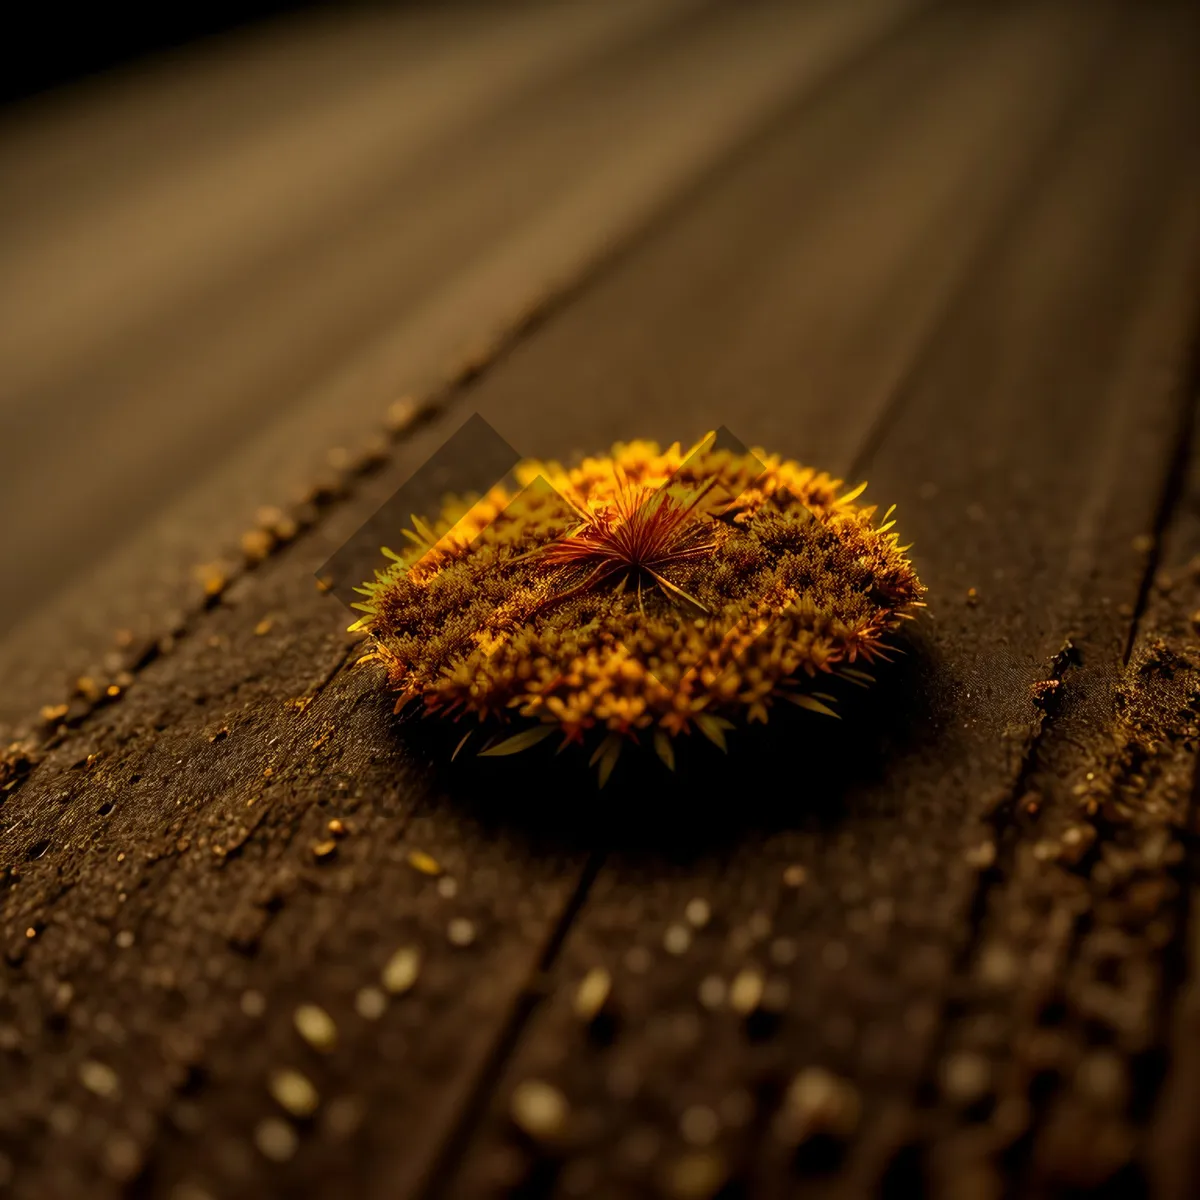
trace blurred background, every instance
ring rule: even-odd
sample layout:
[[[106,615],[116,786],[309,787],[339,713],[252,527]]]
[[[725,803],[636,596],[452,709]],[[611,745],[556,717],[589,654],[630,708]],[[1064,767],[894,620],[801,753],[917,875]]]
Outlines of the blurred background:
[[[1200,5],[1184,0],[456,0],[442,3],[27,9],[6,33],[0,160],[0,805],[0,1192],[12,1174],[26,1197],[503,1196],[525,1172],[528,1196],[772,1196],[902,1197],[1030,1197],[1196,1196],[1200,1064],[1194,790],[1200,687],[1200,475],[1195,408],[1200,285]],[[689,443],[714,427],[857,483],[897,520],[932,602],[872,713],[758,759],[675,779],[685,802],[597,844],[585,829],[563,840],[442,767],[354,658],[345,612],[312,576],[476,412],[522,455],[570,458],[637,436]],[[324,1100],[286,1104],[262,1084],[293,1061],[311,1072]],[[618,1020],[581,1021],[580,984],[598,970]],[[375,987],[388,954],[421,945],[420,983],[410,955],[393,1004]],[[301,995],[330,1014],[314,1039],[293,1018]],[[549,1081],[528,1111],[509,1107],[525,1079]],[[567,784],[566,825],[595,794]]]
[[[181,602],[177,581],[236,541],[262,504],[290,502],[326,467],[331,448],[361,445],[396,398],[440,388],[467,357],[485,355],[528,315],[668,210],[783,112],[820,90],[902,28],[925,4],[912,0],[727,5],[698,0],[616,0],[606,3],[505,2],[318,6],[231,3],[159,11],[39,9],[5,46],[7,102],[0,114],[0,423],[0,504],[8,517],[0,533],[0,628],[9,632],[3,666],[22,696],[51,668],[39,649],[50,642],[61,657],[105,645],[115,628],[140,628]]]
[[[25,9],[19,21],[10,22],[0,53],[0,101],[10,103],[157,55],[182,48],[195,41],[236,30],[271,16],[316,6],[290,0],[215,0],[207,4],[186,3],[152,8],[127,4],[65,9],[60,5],[42,5]]]
[[[686,439],[737,416],[739,434],[848,471],[850,441],[831,438],[829,414],[860,406],[857,436],[881,420],[901,374],[985,271],[984,262],[1054,188],[1077,189],[1088,235],[1110,240],[1114,293],[1156,252],[1125,219],[1139,184],[1172,211],[1144,216],[1145,228],[1166,227],[1187,204],[1188,56],[1196,47],[1184,4],[1157,4],[1140,16],[1120,1],[752,0],[456,2],[382,5],[213,4],[155,11],[39,9],[4,45],[7,100],[0,114],[0,505],[1,629],[11,632],[1,666],[17,681],[39,678],[47,663],[21,665],[33,646],[91,646],[183,603],[177,584],[237,541],[262,505],[291,503],[343,454],[361,449],[399,398],[429,396],[490,355],[529,318],[711,193],[740,189],[709,222],[711,255],[653,283],[697,299],[679,318],[675,352],[704,357],[714,394],[671,395],[680,372],[661,356],[653,405],[631,401],[645,432]],[[575,422],[507,397],[496,409],[523,452],[576,453],[632,431],[631,419],[602,403]],[[627,337],[610,323],[577,361],[579,396]]]

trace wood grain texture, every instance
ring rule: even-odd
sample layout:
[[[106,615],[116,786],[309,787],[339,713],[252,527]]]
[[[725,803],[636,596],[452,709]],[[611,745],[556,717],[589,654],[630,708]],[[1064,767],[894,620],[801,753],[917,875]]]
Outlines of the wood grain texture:
[[[15,1197],[559,1196],[1188,1195],[1194,1190],[1195,932],[1191,829],[1197,710],[1193,342],[1199,313],[1198,20],[1189,6],[1063,3],[877,7],[689,6],[587,20],[585,64],[534,80],[457,139],[441,132],[395,214],[384,201],[395,181],[358,190],[318,236],[298,225],[291,257],[241,277],[251,307],[321,260],[359,280],[324,383],[291,409],[277,367],[252,384],[261,432],[111,555],[100,617],[134,611],[116,583],[155,578],[179,615],[155,611],[103,670],[131,669],[115,700],[77,698],[1,774],[0,1165]],[[432,728],[398,727],[333,598],[313,589],[314,570],[474,411],[523,452],[568,457],[634,434],[687,440],[713,425],[859,479],[898,511],[933,601],[901,664],[832,731],[804,722],[733,745],[727,762],[689,746],[678,778],[623,762],[602,795],[577,763],[454,763]],[[308,496],[297,535],[203,600],[185,574],[213,532],[236,537],[243,504],[275,500],[266,442],[314,455],[379,411],[396,379],[390,361],[426,383],[454,377],[427,418]],[[11,637],[5,715],[19,723],[51,680],[49,651],[15,646]],[[562,1095],[567,1115],[539,1139],[513,1125],[513,1093],[532,1079]],[[484,221],[476,197],[443,198],[479,165],[529,192]],[[370,328],[404,290],[370,279],[375,249],[414,266],[411,319]],[[271,1082],[284,1067],[303,1072],[320,1098],[312,1117],[286,1118]],[[421,956],[412,989],[380,997],[387,962],[405,947]],[[599,970],[612,988],[599,1020],[579,1017],[577,988]],[[489,301],[521,279],[521,307],[559,297],[526,326]],[[213,345],[182,298],[171,321],[181,348]],[[327,1012],[336,1035],[312,1045],[296,1027],[301,1005]],[[167,351],[121,367],[167,381],[178,368]],[[274,326],[279,338],[322,317],[302,303]],[[432,328],[439,358],[419,359],[412,338]],[[453,355],[474,336],[489,348],[464,368]],[[172,528],[187,552],[151,563]],[[398,236],[405,220],[431,231],[424,247]],[[609,222],[595,241],[576,224],[587,212]],[[687,144],[682,130],[705,113],[705,136]],[[787,1096],[806,1070],[811,1104]],[[46,172],[80,169],[43,151]],[[517,250],[546,251],[524,275]],[[814,32],[800,57],[786,33]]]
[[[3,561],[22,563],[25,585],[5,590],[3,620],[17,623],[0,645],[7,688],[0,717],[11,725],[60,694],[64,678],[98,669],[116,628],[156,637],[198,602],[192,568],[233,552],[260,504],[288,504],[329,470],[328,452],[339,447],[354,455],[373,437],[389,404],[408,393],[427,398],[491,357],[525,323],[707,173],[788,99],[817,88],[904,19],[911,0],[885,0],[851,9],[823,0],[813,4],[702,5],[690,23],[648,20],[643,6],[625,6],[624,39],[583,39],[553,55],[560,12],[541,39],[545,60],[479,98],[427,143],[412,147],[412,120],[396,132],[390,106],[376,117],[395,144],[358,146],[357,189],[340,184],[299,206],[264,207],[239,161],[304,194],[331,173],[340,179],[348,152],[323,123],[368,85],[354,74],[330,87],[327,106],[260,120],[236,135],[215,131],[195,170],[207,169],[210,191],[225,179],[233,211],[211,229],[190,206],[168,223],[153,261],[158,296],[140,330],[97,351],[52,356],[44,365],[58,373],[40,389],[19,382],[18,362],[36,359],[36,342],[16,355],[2,395],[7,430],[4,504],[26,515],[2,534]],[[38,237],[27,229],[12,241],[108,250],[103,221],[85,208],[70,219],[51,210]],[[108,280],[110,294],[96,298],[103,312],[145,299],[119,266],[84,257],[71,274]],[[479,53],[503,53],[505,40],[487,27],[443,68],[453,77],[483,73]],[[132,186],[117,199],[134,227],[150,220],[156,188]],[[441,87],[436,69],[410,82],[403,56],[378,86]],[[278,161],[274,123],[284,119],[297,161],[286,172]],[[207,281],[183,291],[171,264],[185,253]],[[63,287],[62,275],[34,256],[42,288]],[[34,303],[13,286],[13,311]],[[408,96],[425,113],[432,99]]]
[[[1178,237],[1195,247],[1194,168],[1183,156],[1187,134],[1170,117],[1192,102],[1157,86],[1179,30],[1166,25],[1120,47],[1123,76],[1110,101],[1079,106],[1054,163],[1022,206],[964,304],[944,326],[889,418],[878,449],[854,464],[854,475],[870,474],[885,503],[899,498],[923,574],[948,602],[939,608],[911,700],[914,739],[891,756],[870,755],[877,777],[835,798],[854,815],[841,825],[748,840],[734,851],[667,873],[659,862],[619,857],[606,868],[565,941],[554,999],[540,1011],[493,1102],[495,1137],[508,1147],[507,1095],[522,1076],[550,1078],[585,1111],[571,1165],[611,1190],[635,1186],[641,1172],[638,1122],[658,1136],[661,1155],[692,1161],[679,1122],[694,1105],[719,1115],[729,1104],[749,1125],[728,1130],[714,1154],[725,1170],[745,1165],[753,1195],[783,1191],[782,1156],[758,1138],[790,1073],[817,1064],[854,1080],[864,1106],[863,1129],[841,1172],[821,1190],[873,1195],[896,1152],[921,1134],[910,1119],[913,1096],[942,1069],[935,1059],[939,1017],[991,876],[971,866],[1015,837],[1005,823],[1029,778],[1029,731],[1041,721],[1028,688],[1054,672],[1052,657],[1072,635],[1093,680],[1070,679],[1067,694],[1076,705],[1118,671],[1140,585],[1133,538],[1153,528],[1165,468],[1178,430],[1179,383],[1194,317],[1194,251],[1180,255]],[[736,1014],[703,1012],[695,989],[710,975],[726,985],[749,967],[788,995],[781,1031],[756,1051]],[[614,1046],[592,1051],[571,1011],[571,986],[597,965],[611,972],[627,1026]],[[662,937],[697,896],[718,915],[680,962],[662,950]],[[1135,170],[1126,189],[1105,186],[1111,162],[1138,156],[1142,170],[1162,169],[1163,214],[1138,214],[1146,176]],[[792,784],[764,770],[765,779],[803,805],[807,764],[796,762]],[[786,865],[800,865],[809,881],[797,896],[782,881]],[[487,1162],[461,1183],[464,1196],[487,1186]],[[1091,729],[1103,728],[1104,696],[1092,694]],[[758,772],[749,763],[733,787],[753,790]],[[1070,515],[1044,507],[1048,493],[1069,499]],[[1177,346],[1174,368],[1147,385],[1166,364],[1164,343]],[[648,951],[654,964],[642,978],[628,966]],[[1155,266],[1139,295],[1129,289],[1148,261]],[[992,1000],[994,1006],[1021,1012],[1011,993]],[[964,1176],[950,1173],[941,1186],[955,1196]],[[511,1157],[497,1153],[501,1180]],[[1013,951],[1022,962],[1037,945]]]

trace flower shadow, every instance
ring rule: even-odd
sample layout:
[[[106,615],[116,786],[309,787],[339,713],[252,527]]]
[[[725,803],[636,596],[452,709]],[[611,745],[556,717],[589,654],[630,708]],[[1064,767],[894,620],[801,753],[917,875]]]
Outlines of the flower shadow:
[[[425,757],[435,760],[433,788],[486,835],[488,829],[522,833],[546,851],[605,851],[664,853],[673,858],[708,853],[741,838],[792,829],[833,830],[865,806],[878,813],[886,789],[881,787],[898,758],[929,752],[941,722],[935,718],[938,674],[930,640],[918,629],[902,643],[903,655],[894,663],[881,665],[875,686],[861,690],[846,687],[839,721],[780,704],[768,723],[729,733],[725,755],[698,734],[677,740],[676,771],[670,772],[647,747],[626,751],[604,789],[577,746],[555,755],[556,738],[509,757],[480,757],[467,746],[454,762],[448,760],[462,731],[439,729],[435,721],[417,720],[404,725],[402,737],[419,739]]]

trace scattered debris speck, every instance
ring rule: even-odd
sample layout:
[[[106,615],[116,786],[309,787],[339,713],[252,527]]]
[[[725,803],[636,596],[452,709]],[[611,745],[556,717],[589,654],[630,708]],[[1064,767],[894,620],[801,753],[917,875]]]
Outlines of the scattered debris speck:
[[[537,1141],[552,1141],[560,1136],[565,1126],[569,1110],[569,1105],[563,1093],[551,1085],[541,1080],[530,1079],[519,1083],[513,1091],[510,1104],[510,1114],[514,1124],[527,1135]]]
[[[385,428],[394,436],[402,432],[412,424],[419,411],[416,400],[410,396],[405,396],[393,402],[387,410],[385,418]]]
[[[316,1110],[319,1104],[319,1095],[315,1087],[307,1077],[295,1069],[286,1068],[273,1071],[269,1079],[269,1089],[272,1096],[281,1107],[294,1117],[303,1118],[311,1116]]]
[[[775,1123],[776,1134],[785,1142],[799,1144],[815,1136],[848,1137],[858,1125],[861,1103],[857,1090],[849,1083],[821,1067],[810,1067],[800,1072],[789,1086]]]
[[[245,531],[242,535],[240,541],[240,549],[247,563],[256,564],[266,559],[274,547],[274,538],[268,530],[258,528]]]
[[[79,1065],[79,1079],[87,1090],[100,1097],[109,1098],[114,1096],[120,1091],[120,1080],[115,1071],[108,1065],[93,1059],[86,1059]]]
[[[304,1004],[296,1008],[294,1015],[295,1028],[302,1038],[315,1049],[323,1053],[331,1052],[337,1045],[337,1027],[332,1017],[322,1008],[313,1004]]]
[[[262,993],[254,989],[248,989],[242,994],[240,1002],[241,1011],[248,1017],[255,1018],[262,1016],[266,1009],[266,1001]]]
[[[756,1009],[762,999],[765,981],[761,973],[753,969],[747,968],[739,972],[733,979],[729,992],[729,1002],[732,1008],[741,1015],[748,1015]]]
[[[682,924],[676,923],[667,927],[663,940],[663,945],[667,952],[673,955],[682,955],[688,950],[691,944],[692,936],[688,928]]]
[[[255,1130],[254,1139],[256,1145],[263,1156],[273,1161],[282,1163],[291,1159],[295,1153],[298,1146],[298,1137],[293,1127],[287,1122],[279,1118],[271,1117],[260,1122]]]
[[[420,952],[416,947],[406,946],[397,950],[384,966],[381,977],[384,988],[393,995],[400,995],[411,989],[417,980],[420,968]]]
[[[229,574],[226,565],[221,563],[208,563],[196,567],[194,573],[206,596],[212,598],[219,596],[226,588],[229,582]]]
[[[107,1141],[104,1148],[103,1159],[106,1173],[115,1180],[121,1183],[129,1183],[136,1177],[143,1164],[143,1152],[135,1139],[124,1133],[118,1133]]]
[[[1030,853],[1037,862],[1050,862],[1057,859],[1059,851],[1059,846],[1057,842],[1048,838],[1043,838],[1035,842],[1030,849]]]
[[[988,987],[998,989],[1007,989],[1017,980],[1020,970],[1020,964],[1016,956],[1008,946],[999,943],[986,946],[980,954],[978,970],[981,981]]]
[[[408,858],[409,865],[422,874],[434,877],[441,875],[443,869],[438,861],[426,852],[419,850],[414,850],[409,853]]]
[[[1060,839],[1059,860],[1069,865],[1078,865],[1096,841],[1098,836],[1096,828],[1089,824],[1076,824],[1065,830]]]
[[[451,920],[447,928],[447,937],[451,944],[460,948],[469,947],[476,939],[477,933],[475,924],[467,918],[459,917]]]
[[[602,1010],[607,1002],[611,992],[611,976],[605,969],[597,967],[589,971],[584,977],[577,990],[574,1004],[575,1012],[580,1019],[586,1021],[594,1020]]]
[[[968,865],[978,870],[986,870],[994,865],[996,858],[996,844],[989,840],[977,844],[967,849],[964,854],[964,858]]]
[[[991,1076],[989,1063],[981,1055],[964,1051],[949,1056],[942,1064],[940,1073],[943,1092],[952,1103],[963,1105],[973,1104],[985,1094],[990,1086]]]
[[[386,1010],[387,1000],[385,993],[378,988],[369,986],[360,989],[357,993],[355,999],[356,1012],[365,1020],[378,1020]]]
[[[330,860],[336,855],[337,849],[337,842],[332,839],[312,843],[311,852],[314,859],[318,862],[325,862]]]

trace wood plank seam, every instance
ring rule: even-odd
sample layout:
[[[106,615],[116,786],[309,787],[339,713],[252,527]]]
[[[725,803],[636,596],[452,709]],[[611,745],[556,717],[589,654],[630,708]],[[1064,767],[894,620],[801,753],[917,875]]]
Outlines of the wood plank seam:
[[[1033,165],[1025,177],[1025,192],[1035,191],[1046,164],[1052,162],[1080,112],[1080,104],[1100,76],[1106,63],[1106,52],[1118,43],[1115,29],[1093,63],[1091,73],[1086,73],[1072,102],[1063,107],[1062,118],[1051,131]],[[872,430],[868,440],[854,457],[853,476],[857,479],[871,453],[872,444],[882,437],[888,425],[902,411],[907,390],[904,385],[918,373],[926,353],[940,331],[942,322],[938,320],[924,331],[924,340],[917,343],[917,352],[901,377],[895,390],[890,393],[880,423]],[[1019,198],[1008,208],[1008,217],[980,247],[979,253],[971,258],[959,281],[960,286],[953,289],[943,311],[943,319],[948,317],[971,282],[971,277],[984,269],[991,258],[1002,252],[1009,226],[1021,216],[1021,202]],[[1032,747],[1026,757],[1026,767],[1032,760]]]
[[[474,1133],[512,1052],[519,1041],[540,998],[539,979],[545,976],[553,965],[576,917],[583,906],[607,856],[602,850],[592,850],[586,858],[569,898],[550,930],[533,972],[521,990],[484,1066],[464,1100],[460,1117],[453,1125],[433,1163],[426,1181],[413,1193],[425,1200],[436,1200],[449,1182],[458,1165],[457,1159]]]
[[[1016,821],[1017,806],[1039,775],[1052,773],[1054,758],[1062,756],[1061,737],[1055,721],[1060,705],[1054,705],[1040,715],[1037,731],[1027,744],[1016,783],[989,816],[997,851],[995,865],[979,876],[968,931],[956,959],[948,995],[952,997],[965,986],[984,931],[991,891],[1013,874],[1018,850],[1032,835],[1022,833]],[[1130,618],[1120,664],[1128,674],[1133,649],[1156,633],[1149,606],[1165,553],[1170,530],[1181,509],[1190,472],[1194,470],[1198,430],[1196,409],[1200,399],[1200,346],[1193,346],[1176,407],[1171,456],[1154,519],[1154,548],[1145,563],[1139,582],[1137,609]],[[1184,864],[1176,873],[1181,883],[1173,906],[1172,939],[1164,951],[1165,968],[1150,1042],[1166,1050],[1170,1018],[1188,975],[1182,964],[1200,880],[1200,873]],[[1008,1164],[1016,1195],[1041,1196],[1045,1180],[1040,1178],[1034,1156],[1037,1138],[1062,1095],[1059,1090],[1050,1090],[1033,1098],[1028,1136],[1019,1141]],[[936,1095],[938,1066],[944,1061],[959,1019],[944,1008],[939,1029],[917,1095]],[[1077,966],[1091,923],[1086,912],[1072,923],[1064,943],[1061,977],[1066,978]],[[1190,804],[1181,826],[1190,831],[1200,803],[1200,759],[1193,756]],[[1068,643],[1054,661],[1050,678],[1065,683],[1079,665]],[[1101,834],[1094,849],[1085,854],[1074,868],[1085,878],[1107,836]],[[1156,1086],[1151,1096],[1140,1101],[1157,1108],[1161,1086]],[[1191,304],[1193,315],[1200,310],[1200,289],[1193,289]],[[1196,847],[1191,845],[1188,852],[1194,868]],[[1144,1117],[1140,1127],[1145,1128],[1151,1118]]]
[[[1147,609],[1163,555],[1163,543],[1183,501],[1185,484],[1194,460],[1197,406],[1200,396],[1196,384],[1200,374],[1200,358],[1193,349],[1193,360],[1180,396],[1175,446],[1155,522],[1155,544],[1143,571],[1136,613],[1131,619],[1122,664],[1127,673],[1136,646],[1155,637],[1155,625]],[[1193,842],[1181,865],[1173,872],[1179,885],[1172,905],[1171,939],[1161,952],[1163,968],[1151,1031],[1147,1039],[1151,1046],[1168,1051],[1170,1022],[1177,996],[1187,980],[1183,954],[1191,928],[1189,917],[1199,877],[1195,870],[1188,870],[1189,858],[1194,864],[1197,848]],[[1034,1156],[1037,1139],[1055,1105],[1061,1102],[1061,1091],[1053,1091],[1039,1097],[1033,1106],[1032,1135],[1014,1164],[1013,1173],[1018,1194],[1040,1195],[1047,1181],[1039,1178]],[[1092,922],[1086,913],[1072,925],[1064,951],[1064,978],[1079,964],[1087,934],[1091,931]],[[1188,805],[1181,824],[1185,839],[1192,828],[1200,800],[1200,756],[1193,755]],[[1161,1099],[1162,1079],[1153,1081],[1151,1094],[1137,1097],[1138,1104],[1149,1109],[1139,1122],[1137,1113],[1132,1114],[1136,1125],[1144,1130]],[[1080,861],[1079,870],[1084,870],[1096,858],[1094,850]],[[1106,840],[1103,833],[1097,845]]]
[[[1024,214],[1028,200],[1042,186],[1046,174],[1067,144],[1097,84],[1103,79],[1122,40],[1122,29],[1116,22],[1081,78],[1070,102],[1064,105],[1040,146],[1017,194],[1011,199],[1003,219],[992,228],[964,265],[956,286],[949,291],[937,320],[925,329],[876,418],[866,430],[851,465],[850,478],[859,479],[902,412],[923,367],[936,348],[939,334],[949,323],[976,279],[986,274],[990,265],[1004,254]],[[992,825],[998,850],[996,867],[978,875],[970,907],[966,933],[951,970],[955,978],[964,976],[986,909],[990,883],[1003,876],[1016,847],[1011,835],[1014,806],[1025,791],[1053,716],[1041,710],[1034,733],[1026,742],[1012,787],[993,812]],[[931,1087],[945,1048],[943,1033],[933,1039],[919,1090]],[[1049,678],[1060,684],[1077,662],[1068,640],[1052,661]],[[1153,575],[1148,565],[1143,587]],[[756,1150],[752,1144],[746,1152],[752,1157]],[[758,1138],[766,1137],[765,1122]]]
[[[1001,222],[966,262],[940,316],[922,330],[922,337],[888,397],[879,423],[868,430],[850,473],[857,476],[893,418],[899,414],[908,391],[906,384],[916,376],[944,321],[950,317],[970,282],[1002,250],[1010,225],[1019,218],[1025,193],[1035,189],[1045,166],[1053,160],[1079,111],[1077,107],[1101,73],[1106,59],[1105,52],[1118,41],[1116,29],[1095,60],[1093,74],[1083,76],[1077,94],[1066,104],[1025,175],[1023,188],[1010,204],[1008,220]],[[485,1070],[477,1082],[420,1195],[434,1200],[450,1180],[457,1152],[469,1142],[507,1058],[519,1040],[541,997],[532,982],[551,967],[606,858],[604,851],[593,851],[584,862],[567,907],[559,916],[538,966],[518,997]],[[587,276],[577,280],[551,302],[530,313],[518,332],[521,336],[532,334],[607,272],[632,255],[680,210],[687,207],[704,188],[707,180],[687,190]],[[898,36],[912,34],[921,22],[913,22],[895,28],[811,92],[805,94],[799,104],[789,106],[713,169],[714,178],[751,156],[757,146],[770,138],[777,128],[842,83],[844,78],[887,49]],[[452,387],[466,388],[515,347],[519,336],[498,346],[493,357],[467,363]],[[944,2],[940,0],[920,12],[928,20]],[[447,393],[443,403],[447,408],[456,397]]]
[[[1163,975],[1154,1024],[1153,1040],[1167,1058],[1171,1049],[1172,1024],[1189,980],[1188,947],[1196,933],[1197,900],[1200,895],[1200,842],[1193,836],[1200,811],[1200,755],[1194,755],[1189,800],[1181,825],[1186,852],[1176,873],[1178,887],[1173,906],[1173,936],[1163,952]],[[1168,548],[1165,543],[1185,501],[1191,499],[1188,484],[1192,482],[1200,446],[1200,421],[1196,420],[1200,402],[1200,328],[1197,327],[1190,368],[1183,393],[1179,439],[1164,492],[1155,531],[1155,543],[1139,597],[1124,658],[1126,668],[1139,641],[1156,634],[1149,610],[1155,581]],[[1152,1126],[1164,1106],[1165,1079],[1158,1079],[1144,1124]]]
[[[1122,658],[1123,665],[1127,667],[1137,639],[1142,631],[1154,579],[1163,556],[1163,540],[1182,503],[1193,451],[1193,442],[1197,429],[1197,408],[1200,404],[1200,328],[1195,335],[1191,358],[1182,392],[1173,452],[1151,535],[1153,541],[1130,623],[1129,634]]]

